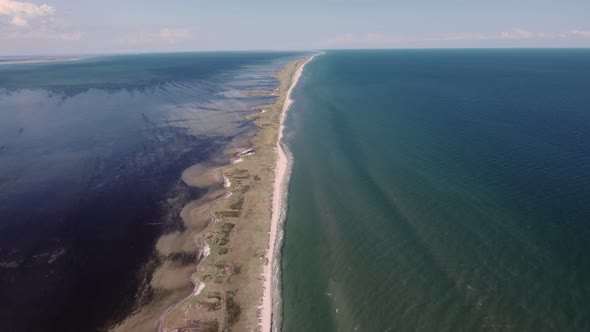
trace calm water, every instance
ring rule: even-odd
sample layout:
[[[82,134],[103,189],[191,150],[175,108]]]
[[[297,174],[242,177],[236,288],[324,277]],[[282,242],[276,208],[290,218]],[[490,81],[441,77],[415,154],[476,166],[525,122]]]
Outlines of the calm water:
[[[590,106],[590,50],[401,50],[397,51],[330,51],[310,62],[294,95],[296,102],[288,117],[286,139],[294,158],[283,261],[284,331],[590,331]]]
[[[215,157],[230,144],[240,144],[256,129],[241,117],[253,106],[269,102],[272,97],[249,97],[238,90],[257,89],[272,90],[278,83],[271,75],[294,55],[283,53],[186,53],[172,54],[100,57],[71,62],[0,66],[0,295],[0,331],[93,331],[121,319],[136,305],[151,301],[156,294],[149,287],[155,241],[161,234],[183,227],[178,213],[186,202],[203,194],[197,189],[189,189],[180,180],[181,171],[190,165]]]

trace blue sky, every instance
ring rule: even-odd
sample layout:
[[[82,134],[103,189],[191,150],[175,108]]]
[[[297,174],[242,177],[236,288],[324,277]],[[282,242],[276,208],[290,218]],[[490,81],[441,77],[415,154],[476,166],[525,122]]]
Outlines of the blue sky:
[[[341,48],[430,48],[481,47],[590,47],[590,0],[489,0],[485,1],[439,0],[389,1],[383,0],[315,0],[284,1],[256,0],[170,0],[166,1],[112,0],[93,1],[77,0],[54,0],[30,1],[0,0],[0,55],[138,52],[263,49],[276,50]]]

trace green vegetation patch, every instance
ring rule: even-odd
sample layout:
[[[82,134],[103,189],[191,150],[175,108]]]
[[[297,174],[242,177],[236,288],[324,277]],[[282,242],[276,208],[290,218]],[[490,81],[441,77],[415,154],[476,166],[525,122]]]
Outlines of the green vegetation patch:
[[[229,235],[229,234],[235,226],[235,224],[233,223],[228,223],[230,222],[222,224],[221,228],[224,235]]]
[[[245,186],[241,189],[238,191],[242,194],[244,194],[249,191],[251,187],[249,186],[251,185],[247,185]]]
[[[242,211],[231,210],[233,211],[223,211],[217,212],[217,216],[218,216],[222,218],[227,217],[237,218],[240,216],[241,212]]]
[[[243,197],[239,197],[235,202],[229,205],[229,208],[233,210],[241,210],[243,206],[244,202],[244,198]]]
[[[239,304],[234,300],[235,296],[235,292],[226,292],[226,329],[228,332],[230,327],[239,320],[241,313],[241,308]]]

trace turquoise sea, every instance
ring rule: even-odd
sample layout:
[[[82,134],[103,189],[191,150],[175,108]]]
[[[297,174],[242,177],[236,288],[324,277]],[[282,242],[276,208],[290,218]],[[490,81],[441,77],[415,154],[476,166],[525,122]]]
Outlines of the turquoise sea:
[[[295,103],[287,117],[285,141],[294,158],[289,194],[282,262],[283,331],[590,331],[590,50],[529,50],[414,50],[330,51],[309,63],[294,93]]]

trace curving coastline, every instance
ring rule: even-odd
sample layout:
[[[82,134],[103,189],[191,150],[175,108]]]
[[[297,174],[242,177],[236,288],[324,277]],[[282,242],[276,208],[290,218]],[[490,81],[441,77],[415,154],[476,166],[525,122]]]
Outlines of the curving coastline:
[[[207,212],[209,220],[209,224],[200,232],[194,235],[194,243],[199,253],[198,256],[198,262],[196,266],[197,271],[203,260],[209,256],[210,252],[210,246],[203,240],[203,236],[209,227],[216,222],[216,219],[212,212],[212,208],[218,200],[228,197],[232,193],[227,189],[224,194],[213,200],[207,207]],[[157,329],[158,332],[164,332],[168,330],[164,328],[164,323],[170,314],[177,310],[178,306],[191,298],[199,295],[206,285],[205,283],[197,279],[193,273],[190,279],[194,286],[193,292],[178,302],[166,309],[155,322],[154,325]],[[223,174],[223,167],[218,167],[213,170],[213,172],[209,172],[207,177],[214,181],[217,179],[214,174],[216,173],[224,180],[220,185],[225,189],[230,187],[231,183],[229,179]]]
[[[184,207],[181,213],[181,218],[187,227],[184,231],[163,235],[159,240],[155,250],[165,259],[176,253],[184,253],[194,256],[195,266],[188,267],[191,272],[187,274],[173,264],[169,266],[166,261],[160,265],[151,281],[152,285],[174,281],[178,286],[149,305],[141,308],[119,324],[110,329],[114,332],[122,331],[145,331],[152,330],[160,332],[171,331],[165,324],[169,316],[173,314],[183,303],[200,294],[206,284],[200,281],[194,273],[209,255],[211,250],[204,237],[208,230],[217,220],[212,211],[215,202],[228,197],[231,193],[227,188],[227,179],[223,173],[223,168],[209,162],[192,165],[183,172],[182,179],[186,185],[197,187],[207,190],[206,194],[196,201],[192,201]],[[191,288],[187,290],[186,284],[190,284]],[[162,289],[161,284],[157,289]]]
[[[286,190],[287,190],[291,163],[287,152],[288,150],[281,142],[283,134],[285,117],[287,112],[294,101],[291,97],[293,89],[295,88],[300,78],[306,64],[313,60],[315,55],[308,58],[298,67],[291,80],[291,83],[282,107],[276,144],[277,154],[277,159],[275,169],[275,176],[274,180],[271,213],[271,223],[269,243],[269,248],[266,254],[266,259],[268,263],[264,266],[264,270],[262,275],[264,282],[264,291],[263,300],[260,309],[262,313],[261,322],[261,328],[263,332],[272,330],[273,324],[274,299],[273,298],[273,281],[276,282],[279,277],[277,268],[277,273],[273,273],[275,265],[275,259],[279,259],[275,253],[279,253],[278,246],[280,245],[279,232],[279,226],[284,218],[285,214]]]
[[[258,329],[263,312],[258,309],[264,293],[261,277],[269,243],[274,166],[277,158],[276,145],[282,107],[294,73],[308,54],[290,52],[273,54],[197,55],[180,55],[180,65],[176,55],[159,55],[127,68],[138,75],[131,78],[113,75],[100,82],[70,81],[70,77],[42,89],[61,92],[38,95],[52,104],[66,98],[103,98],[105,93],[121,93],[121,99],[115,98],[108,114],[93,109],[86,115],[85,124],[94,129],[93,116],[121,121],[121,135],[130,135],[128,144],[116,144],[115,135],[104,142],[88,142],[88,148],[76,145],[90,160],[79,167],[80,181],[72,184],[71,191],[76,192],[79,184],[88,190],[89,197],[72,193],[84,203],[72,205],[67,224],[77,219],[78,213],[100,222],[103,211],[114,228],[94,221],[74,232],[57,226],[53,234],[59,236],[30,252],[40,252],[35,268],[44,269],[48,264],[68,278],[51,276],[51,282],[65,290],[56,293],[77,295],[47,303],[45,295],[33,290],[25,294],[47,309],[37,314],[35,322],[9,317],[14,326],[30,325],[43,327],[49,321],[70,326],[93,326],[112,331],[237,331]],[[92,316],[76,315],[75,319],[56,319],[65,313],[82,311],[89,306],[79,307],[78,294],[93,294]],[[164,83],[145,83],[141,78],[168,61],[159,77]],[[21,249],[5,253],[10,265],[18,264],[30,254]],[[51,257],[64,252],[89,259],[75,260]],[[36,89],[40,78],[16,83]],[[137,113],[117,111],[129,104],[137,105]],[[85,77],[79,71],[86,66],[71,68],[73,76]],[[93,86],[91,94],[79,93],[87,83]],[[56,120],[77,128],[75,119],[69,122],[66,117]],[[141,135],[129,134],[127,128],[141,128]],[[10,294],[17,304],[20,291],[15,288]],[[105,68],[122,59],[100,61]],[[19,103],[20,95],[5,101],[10,105]],[[174,76],[182,69],[190,69],[191,75]],[[42,67],[48,80],[54,67]],[[26,305],[19,305],[18,313],[27,316]],[[92,281],[71,286],[70,280]],[[71,199],[54,198],[68,206]],[[108,255],[97,255],[102,244]],[[72,271],[69,266],[83,266],[88,268]],[[113,202],[128,202],[132,205],[117,204],[112,210]],[[130,56],[124,59],[134,64],[135,58]],[[88,241],[79,241],[78,231]],[[15,127],[18,136],[25,128]],[[60,146],[46,156],[60,152]],[[109,207],[95,212],[95,206]],[[154,84],[159,88],[143,89]],[[10,242],[20,246],[16,238]],[[242,90],[255,87],[262,90]],[[100,287],[90,287],[96,281]],[[14,284],[24,285],[24,280]]]
[[[194,221],[208,219],[205,227],[191,228],[190,237],[183,236],[185,244],[190,238],[193,247],[197,247],[199,258],[190,279],[193,285],[191,292],[167,306],[165,312],[151,323],[158,331],[190,331],[194,330],[211,331],[270,331],[273,323],[273,307],[277,302],[273,298],[273,286],[278,285],[273,278],[277,272],[275,263],[279,244],[280,223],[284,214],[282,207],[290,168],[286,148],[280,144],[285,114],[293,102],[291,94],[301,75],[304,66],[314,56],[303,56],[286,64],[281,71],[273,76],[279,80],[279,87],[267,95],[276,97],[272,104],[259,106],[256,110],[264,110],[245,116],[259,128],[247,142],[235,145],[224,152],[223,162],[212,165],[196,165],[184,171],[182,178],[187,185],[208,188],[207,201],[187,205],[181,214],[188,227]]]

